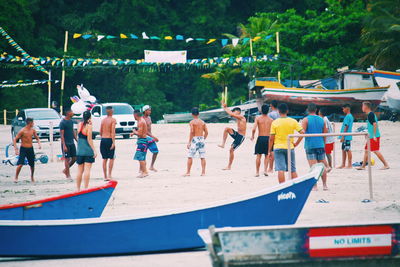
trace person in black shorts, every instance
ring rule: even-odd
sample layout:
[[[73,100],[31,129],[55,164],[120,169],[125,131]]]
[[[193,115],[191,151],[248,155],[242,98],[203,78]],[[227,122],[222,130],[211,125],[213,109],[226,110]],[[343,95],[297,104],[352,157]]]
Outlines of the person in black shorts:
[[[26,126],[20,130],[16,136],[13,140],[13,144],[15,149],[15,154],[19,156],[17,164],[16,173],[14,181],[16,184],[18,181],[18,177],[23,165],[25,164],[25,158],[26,158],[30,167],[31,171],[31,181],[35,183],[34,177],[35,155],[33,147],[32,138],[34,136],[38,143],[39,150],[41,146],[40,140],[35,130],[33,129],[34,123],[32,118],[26,118]],[[18,151],[17,142],[19,140],[21,140],[21,146]]]
[[[114,163],[115,153],[115,135],[116,119],[112,117],[113,115],[113,110],[112,106],[107,106],[106,109],[107,116],[101,122],[100,133],[101,137],[100,150],[103,160],[103,167],[104,181],[108,181],[112,179],[112,171]]]
[[[76,147],[74,142],[77,138],[76,134],[73,128],[73,123],[72,118],[74,114],[71,109],[68,109],[64,118],[60,123],[59,128],[60,126],[61,147],[64,159],[64,165],[65,167],[63,171],[67,179],[71,179],[70,171],[70,167],[76,162]]]

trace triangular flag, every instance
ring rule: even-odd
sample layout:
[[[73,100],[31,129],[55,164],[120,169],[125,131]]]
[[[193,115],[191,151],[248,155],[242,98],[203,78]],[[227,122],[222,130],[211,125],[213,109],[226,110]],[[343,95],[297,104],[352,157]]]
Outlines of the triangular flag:
[[[187,43],[194,40],[193,38],[187,38],[186,41]]]
[[[253,41],[256,41],[262,38],[259,36],[255,36],[257,37],[253,38]]]
[[[143,33],[142,31],[142,38],[145,39],[149,39],[149,38],[144,31]]]
[[[205,44],[209,44],[216,41],[216,39],[209,39],[209,41]]]
[[[120,38],[124,39],[128,38],[125,34],[121,33],[120,36]]]
[[[74,39],[78,38],[82,36],[82,34],[76,33],[74,33],[73,36]]]
[[[167,36],[163,39],[168,40],[172,40],[173,39],[172,36]]]
[[[138,37],[134,34],[130,34],[130,37],[133,39],[138,39]]]
[[[176,40],[184,40],[184,37],[181,35],[176,35]]]
[[[97,41],[99,41],[105,37],[105,35],[98,35],[97,37]]]
[[[269,35],[264,38],[266,40],[270,39],[273,35]]]
[[[88,34],[86,34],[81,37],[84,39],[88,39],[92,37],[94,35]]]
[[[108,35],[106,37],[107,39],[111,39],[116,38],[116,36]]]
[[[243,38],[243,44],[246,44],[250,39],[251,38]]]
[[[201,38],[197,38],[194,40],[199,41],[205,41],[207,39]]]
[[[155,36],[151,36],[150,39],[156,40],[160,40],[162,38]]]
[[[221,42],[222,46],[226,46],[228,43],[228,39],[221,39]]]
[[[233,38],[232,40],[232,44],[234,47],[238,44],[239,40],[239,38]]]

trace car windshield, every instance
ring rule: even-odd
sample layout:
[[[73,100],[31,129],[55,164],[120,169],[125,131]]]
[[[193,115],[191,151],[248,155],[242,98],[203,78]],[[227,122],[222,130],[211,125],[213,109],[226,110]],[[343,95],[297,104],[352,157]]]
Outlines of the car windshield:
[[[54,110],[50,109],[46,110],[26,110],[26,114],[27,118],[32,118],[35,120],[43,120],[58,119],[60,118],[59,114]]]
[[[113,114],[116,115],[132,115],[134,111],[132,107],[129,105],[112,105],[113,110]],[[106,114],[106,107],[103,106],[103,114]]]

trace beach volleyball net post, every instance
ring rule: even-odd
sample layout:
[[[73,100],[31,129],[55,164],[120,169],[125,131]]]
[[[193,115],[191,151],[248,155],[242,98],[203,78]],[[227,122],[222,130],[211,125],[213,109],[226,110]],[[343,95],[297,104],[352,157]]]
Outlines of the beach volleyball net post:
[[[297,137],[318,137],[339,136],[362,136],[366,137],[367,141],[367,151],[368,159],[367,163],[369,186],[369,192],[370,200],[373,200],[373,187],[372,183],[371,156],[371,150],[369,134],[366,132],[359,132],[357,133],[334,133],[312,134],[292,134],[288,135],[287,142],[288,148],[292,147],[291,146],[291,139]],[[287,150],[288,168],[288,172],[291,177],[292,170],[291,165],[291,158],[290,149]]]

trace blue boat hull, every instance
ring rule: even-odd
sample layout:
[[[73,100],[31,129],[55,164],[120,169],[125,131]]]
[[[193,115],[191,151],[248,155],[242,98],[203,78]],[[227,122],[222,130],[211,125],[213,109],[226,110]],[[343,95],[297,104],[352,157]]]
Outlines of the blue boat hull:
[[[15,204],[0,206],[0,220],[50,220],[69,219],[92,218],[100,217],[110,198],[114,190],[117,183],[113,181],[107,184],[107,185],[83,191],[55,197],[42,200],[18,204]]]
[[[218,227],[233,226],[231,227],[246,226],[278,225],[295,223],[319,175],[298,181],[293,180],[282,185],[277,189],[267,194],[251,197],[228,203],[195,210],[150,217],[138,218],[106,219],[108,218],[65,221],[43,222],[5,223],[0,221],[0,256],[67,256],[90,255],[109,255],[186,249],[200,247],[204,245],[196,230],[209,227],[211,225]]]

